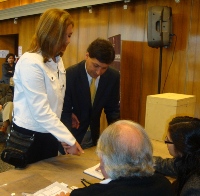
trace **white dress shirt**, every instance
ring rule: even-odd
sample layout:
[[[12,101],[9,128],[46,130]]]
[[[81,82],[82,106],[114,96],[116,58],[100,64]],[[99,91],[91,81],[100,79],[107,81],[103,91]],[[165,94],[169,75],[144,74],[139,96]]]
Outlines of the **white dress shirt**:
[[[85,64],[85,68],[87,75],[89,86],[90,86],[92,81],[92,77],[88,74],[86,67],[86,62]],[[101,76],[98,76],[95,81],[96,90],[97,90],[100,77]]]
[[[27,52],[21,56],[17,64],[15,69],[14,80],[15,85],[14,90],[14,123],[19,126],[33,131],[44,133],[50,133],[56,137],[59,141],[64,142],[70,145],[74,144],[76,140],[69,131],[60,120],[64,99],[66,85],[66,74],[65,69],[63,65],[62,59],[59,57],[56,58],[56,64],[52,59],[48,62],[44,63],[42,55],[37,53],[29,53]]]
[[[108,178],[102,181],[100,181],[100,184],[107,184],[111,181],[113,180],[110,178]]]

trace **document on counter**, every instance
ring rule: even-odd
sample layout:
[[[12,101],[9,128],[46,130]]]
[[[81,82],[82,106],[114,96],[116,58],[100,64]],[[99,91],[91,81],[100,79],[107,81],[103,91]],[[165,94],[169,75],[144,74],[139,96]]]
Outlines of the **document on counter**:
[[[84,169],[84,173],[90,175],[99,179],[102,180],[104,179],[104,177],[101,171],[100,170],[96,171],[96,168],[98,168],[100,164],[100,163],[96,165],[85,170]]]
[[[60,193],[60,192],[69,193],[72,191],[68,188],[66,187],[69,185],[62,183],[54,182],[54,183],[50,185],[45,188],[40,190],[33,194],[23,193],[21,194],[24,196],[54,196]]]

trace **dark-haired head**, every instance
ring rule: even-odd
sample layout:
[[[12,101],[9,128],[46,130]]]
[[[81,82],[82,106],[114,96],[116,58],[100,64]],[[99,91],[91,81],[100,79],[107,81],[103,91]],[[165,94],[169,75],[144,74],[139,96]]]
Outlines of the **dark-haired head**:
[[[14,59],[15,62],[15,55],[12,53],[8,53],[6,56],[6,60],[5,58],[6,62],[8,62],[8,58],[12,56]]]
[[[179,117],[175,117],[169,124],[169,128],[168,130],[170,138],[172,141],[174,145],[176,151],[177,151],[183,156],[191,155],[195,155],[200,156],[200,119],[187,116],[183,116]]]
[[[115,52],[113,47],[111,43],[107,40],[99,38],[98,38],[95,40],[88,46],[87,51],[89,53],[89,57],[92,58],[96,58],[99,62],[107,64],[111,64],[114,60],[115,56]]]
[[[181,116],[179,117],[175,117],[169,124],[168,135],[172,142],[173,143],[168,145],[168,149],[174,149],[174,151],[178,158],[174,161],[178,163],[179,164],[175,164],[177,173],[177,195],[180,195],[181,191],[189,176],[193,175],[194,174],[198,174],[200,177],[200,171],[199,167],[200,163],[200,119],[195,118],[186,116]]]

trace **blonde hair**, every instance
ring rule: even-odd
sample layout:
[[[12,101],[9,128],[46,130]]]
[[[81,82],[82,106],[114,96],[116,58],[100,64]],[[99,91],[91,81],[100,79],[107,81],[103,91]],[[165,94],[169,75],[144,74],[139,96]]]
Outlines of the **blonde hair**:
[[[46,11],[41,15],[41,16],[37,26],[36,31],[32,39],[32,41],[28,50],[28,52],[32,52],[30,53],[37,52],[41,52],[42,55],[45,63],[46,62],[51,58],[54,57],[60,53],[62,46],[66,44],[66,30],[69,25],[75,26],[72,18],[70,14],[66,11],[59,9],[50,9]]]

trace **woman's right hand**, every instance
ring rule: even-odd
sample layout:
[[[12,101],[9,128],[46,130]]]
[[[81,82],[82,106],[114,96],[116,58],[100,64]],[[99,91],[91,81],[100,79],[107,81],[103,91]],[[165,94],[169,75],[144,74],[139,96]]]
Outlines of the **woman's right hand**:
[[[76,141],[74,145],[72,146],[68,145],[64,143],[62,143],[62,145],[64,149],[66,154],[78,155],[79,156],[83,153],[84,153],[83,149],[81,147],[77,141]]]

